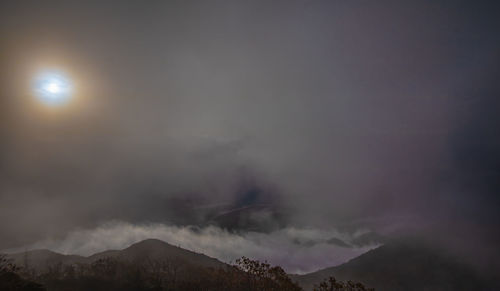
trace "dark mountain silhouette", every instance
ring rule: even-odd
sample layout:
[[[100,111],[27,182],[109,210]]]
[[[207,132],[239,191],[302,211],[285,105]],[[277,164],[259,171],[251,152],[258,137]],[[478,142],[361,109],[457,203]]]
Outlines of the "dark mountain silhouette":
[[[38,291],[46,290],[57,291],[86,291],[90,290],[101,291],[126,291],[199,290],[215,291],[222,290],[274,290],[301,291],[300,287],[289,278],[282,268],[243,257],[237,260],[234,265],[228,265],[210,257],[183,249],[155,239],[149,239],[132,245],[126,249],[105,251],[88,257],[68,256],[45,250],[38,250],[10,255],[9,258],[2,256],[0,267],[4,266],[5,272],[0,272],[0,290],[15,290]],[[19,267],[12,264],[9,259],[14,260]]]
[[[180,263],[203,267],[221,267],[227,265],[216,259],[178,247],[169,244],[157,239],[147,239],[132,245],[122,250],[110,250],[102,252],[86,257],[74,255],[65,255],[47,250],[35,250],[7,255],[17,266],[25,266],[27,263],[30,268],[37,270],[41,270],[52,265],[59,264],[67,265],[78,263],[91,263],[100,259],[107,258],[112,258],[127,261],[140,261],[149,259],[156,260],[164,260],[175,261]]]
[[[291,275],[292,279],[296,281],[306,290],[311,290],[315,284],[331,276],[339,280],[349,280],[358,281],[377,290],[390,291],[434,290],[438,291],[454,290],[500,290],[493,286],[493,281],[485,275],[478,272],[470,265],[450,255],[443,249],[420,242],[396,241],[382,246],[372,250],[341,265],[324,269],[304,275]]]
[[[397,240],[372,250],[339,266],[328,268],[304,275],[291,275],[291,279],[297,282],[306,290],[311,290],[314,285],[332,276],[338,280],[362,282],[365,286],[385,291],[440,290],[500,290],[495,276],[479,272],[469,264],[451,255],[443,248],[438,247],[416,240]],[[178,266],[184,266],[183,273],[177,277],[187,282],[193,279],[192,274],[209,274],[204,271],[207,267],[223,267],[225,270],[228,265],[214,258],[177,247],[156,239],[149,239],[134,244],[122,250],[109,250],[86,257],[73,255],[63,255],[47,250],[36,250],[9,255],[16,265],[24,267],[27,263],[29,268],[39,271],[46,271],[48,267],[55,265],[89,264],[110,258],[119,261],[127,262],[127,264],[138,262],[137,266],[151,266],[149,261],[173,263]]]
[[[150,259],[163,260],[176,260],[198,266],[207,267],[220,267],[225,265],[224,263],[218,260],[199,253],[194,252],[178,247],[169,244],[163,241],[156,239],[148,239],[134,244],[127,248],[120,251],[107,251],[95,254],[89,257],[90,260],[96,260],[101,258],[110,257],[123,260],[134,261],[150,258]]]

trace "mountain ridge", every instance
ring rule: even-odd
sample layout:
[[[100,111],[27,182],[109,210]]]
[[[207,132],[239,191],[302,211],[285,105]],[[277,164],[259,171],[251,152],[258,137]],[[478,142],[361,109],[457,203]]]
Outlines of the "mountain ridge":
[[[292,280],[297,282],[305,290],[311,290],[314,285],[332,276],[339,280],[360,282],[377,290],[392,291],[408,291],[427,290],[431,291],[464,290],[499,290],[497,277],[486,274],[481,274],[470,265],[454,256],[443,248],[420,241],[407,241],[393,241],[365,253],[342,264],[301,275],[289,275]],[[36,250],[7,255],[18,265],[23,267],[26,262],[34,270],[42,270],[52,264],[67,264],[90,263],[109,257],[120,260],[132,262],[151,259],[189,265],[197,267],[227,267],[227,264],[214,258],[178,247],[157,239],[147,239],[135,243],[121,250],[108,250],[87,256],[69,255],[60,254],[46,249]]]
[[[115,258],[121,260],[134,261],[147,259],[164,260],[175,260],[204,267],[222,267],[228,265],[215,258],[175,246],[161,240],[150,238],[134,243],[124,249],[118,250],[107,250],[87,256],[83,256],[70,254],[63,254],[45,249],[38,249],[15,253],[7,254],[8,258],[12,259],[15,264],[19,266],[23,266],[27,265],[36,270],[41,270],[53,264],[65,264],[90,263],[108,257]]]
[[[350,280],[362,283],[376,290],[393,291],[410,291],[427,290],[431,291],[464,290],[499,290],[495,279],[489,274],[481,274],[471,265],[459,259],[440,247],[420,241],[416,242],[398,240],[400,241],[391,242],[371,250],[340,265],[326,268],[313,272],[301,275],[290,275],[290,277],[306,290],[312,290],[314,285],[332,276],[339,280],[345,281]]]

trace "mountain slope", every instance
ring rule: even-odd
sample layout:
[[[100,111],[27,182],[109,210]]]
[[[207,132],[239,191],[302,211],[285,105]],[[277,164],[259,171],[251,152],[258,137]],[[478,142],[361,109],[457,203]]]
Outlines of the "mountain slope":
[[[7,255],[13,260],[16,265],[23,266],[27,263],[32,268],[39,270],[43,269],[51,265],[60,264],[90,263],[103,258],[110,257],[122,260],[133,261],[140,261],[150,259],[164,261],[175,261],[183,264],[187,264],[204,267],[218,267],[227,266],[223,262],[205,255],[196,253],[179,247],[173,246],[160,240],[154,239],[148,239],[134,244],[122,250],[109,250],[86,257],[73,255],[65,255],[47,250],[35,250]]]
[[[207,256],[203,254],[196,253],[179,247],[174,246],[160,240],[154,239],[148,239],[132,245],[129,247],[120,251],[107,251],[93,255],[87,258],[93,261],[105,257],[111,257],[123,260],[134,261],[140,260],[148,258],[158,260],[176,260],[198,266],[209,267],[220,267],[226,265],[219,260]]]
[[[436,290],[442,291],[451,290],[494,290],[490,285],[485,277],[479,274],[471,267],[465,263],[447,254],[444,250],[431,247],[425,244],[404,242],[397,242],[384,245],[368,252],[339,266],[328,268],[304,275],[294,275],[293,278],[306,290],[311,290],[313,285],[331,276],[341,280],[350,280],[362,283],[377,290],[389,291]]]

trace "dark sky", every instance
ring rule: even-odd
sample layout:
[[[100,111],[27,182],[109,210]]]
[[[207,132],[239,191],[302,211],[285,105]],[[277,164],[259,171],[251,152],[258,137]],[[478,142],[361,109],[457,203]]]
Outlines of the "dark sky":
[[[330,264],[320,260],[324,245],[334,244],[340,261],[379,241],[379,235],[390,237],[404,233],[435,237],[466,250],[486,250],[500,242],[500,80],[500,7],[493,1],[435,1],[233,1],[3,1],[0,5],[0,236],[0,249],[47,244],[58,250],[89,252],[99,248],[71,246],[73,239],[86,240],[85,235],[96,237],[103,228],[115,236],[128,236],[110,245],[115,247],[150,234],[169,239],[187,233],[186,241],[203,232],[204,244],[191,247],[230,259],[232,255],[212,250],[220,234],[252,243],[241,251],[281,263],[292,270],[307,270]],[[75,83],[74,101],[59,108],[45,108],[33,98],[31,83],[38,70],[55,68],[66,72]],[[273,240],[287,243],[287,252],[303,252],[304,263],[286,261]],[[256,251],[267,236],[267,253]],[[130,228],[142,234],[129,237]],[[349,247],[342,246],[335,238],[348,242]]]

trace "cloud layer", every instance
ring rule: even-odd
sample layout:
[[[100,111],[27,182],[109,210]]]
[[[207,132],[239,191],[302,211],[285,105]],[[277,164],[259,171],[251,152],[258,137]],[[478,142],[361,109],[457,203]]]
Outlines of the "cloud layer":
[[[216,258],[228,263],[243,256],[270,262],[281,266],[291,273],[302,273],[314,271],[321,268],[337,265],[357,256],[378,245],[374,242],[360,246],[353,246],[349,243],[367,232],[360,232],[353,235],[344,234],[331,230],[286,228],[268,233],[253,232],[233,233],[215,226],[210,226],[201,228],[192,226],[184,227],[160,224],[135,225],[129,223],[114,221],[93,229],[72,231],[65,238],[40,241],[34,244],[17,249],[10,250],[9,252],[23,251],[27,249],[48,249],[65,254],[90,255],[99,252],[112,249],[122,249],[142,240],[152,238],[159,239],[180,247]]]

